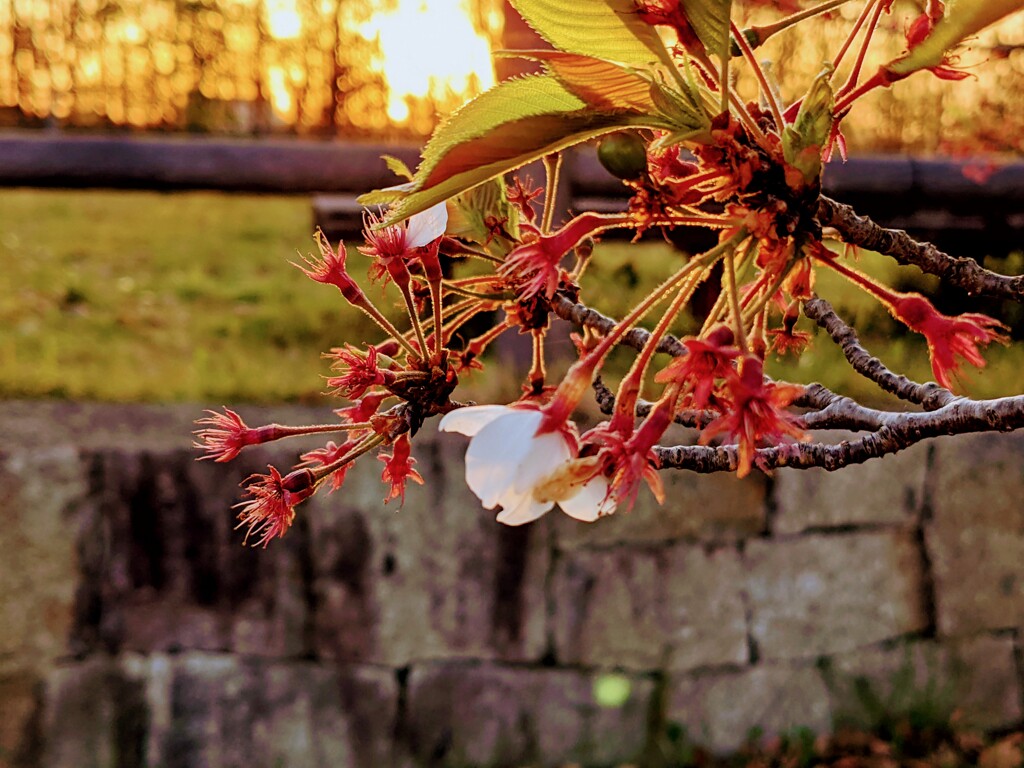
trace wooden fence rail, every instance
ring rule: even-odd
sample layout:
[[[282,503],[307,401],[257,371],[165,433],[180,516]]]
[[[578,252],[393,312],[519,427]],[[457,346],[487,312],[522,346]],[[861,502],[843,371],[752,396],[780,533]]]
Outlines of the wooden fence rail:
[[[181,137],[90,136],[18,133],[0,135],[0,186],[136,189],[165,191],[216,190],[235,193],[314,194],[314,221],[335,235],[352,235],[359,223],[359,210],[354,195],[395,181],[379,156],[392,153],[415,166],[418,147],[307,140],[234,140]],[[972,255],[1003,254],[1024,248],[1024,163],[1003,164],[980,183],[964,174],[970,162],[895,156],[858,158],[828,166],[825,191],[888,226],[904,228],[949,250]],[[624,205],[627,190],[599,166],[592,150],[585,148],[570,153],[564,183],[567,204],[577,210],[589,207],[608,209]]]

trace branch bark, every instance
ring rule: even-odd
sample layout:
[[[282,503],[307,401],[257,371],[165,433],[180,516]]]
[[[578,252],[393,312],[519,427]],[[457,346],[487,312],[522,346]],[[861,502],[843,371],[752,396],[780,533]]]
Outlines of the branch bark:
[[[830,226],[837,230],[845,242],[892,257],[901,264],[916,266],[926,273],[933,274],[971,294],[1021,302],[1024,298],[1024,276],[1006,276],[984,269],[973,259],[946,254],[930,243],[916,241],[904,231],[884,228],[865,216],[859,215],[849,206],[823,196],[819,200],[817,219],[822,226]]]
[[[980,401],[959,397],[934,383],[920,384],[891,371],[861,345],[855,330],[842,320],[827,301],[816,296],[804,304],[804,314],[820,325],[840,347],[854,369],[900,399],[923,407],[921,412],[887,411],[868,408],[847,397],[836,394],[820,384],[809,384],[793,405],[811,410],[801,417],[806,429],[823,430],[842,429],[868,433],[860,438],[833,444],[822,442],[795,443],[756,450],[755,465],[764,471],[785,467],[804,469],[818,467],[831,471],[900,451],[927,438],[976,432],[1011,431],[1024,427],[1024,395]],[[661,468],[684,469],[701,473],[737,470],[739,463],[737,445],[655,447]],[[595,310],[559,294],[551,300],[552,311],[562,319],[607,335],[617,322]],[[699,428],[718,415],[713,412],[680,412],[674,421],[684,426]],[[612,413],[615,395],[598,376],[593,385],[596,399],[604,413]],[[640,351],[649,340],[649,332],[636,327],[623,337],[623,344]],[[677,337],[665,336],[657,350],[677,357],[687,352]],[[640,418],[649,413],[653,404],[640,399],[636,413]]]
[[[902,375],[893,373],[877,358],[871,355],[859,342],[859,338],[855,330],[841,319],[827,301],[816,296],[803,304],[803,313],[825,330],[842,351],[854,370],[875,383],[882,389],[906,401],[921,405],[927,410],[934,410],[951,402],[955,397],[950,391],[934,383],[921,384],[913,381]]]
[[[797,443],[757,450],[754,464],[766,472],[781,467],[805,468],[818,467],[831,471],[896,452],[927,438],[977,432],[1010,431],[1024,427],[1024,395],[993,400],[975,401],[960,398],[933,412],[889,414],[886,425],[856,440],[836,444],[814,443]],[[659,447],[655,449],[663,468],[685,469],[701,473],[736,470],[738,466],[738,453],[735,445],[717,447],[701,446]]]

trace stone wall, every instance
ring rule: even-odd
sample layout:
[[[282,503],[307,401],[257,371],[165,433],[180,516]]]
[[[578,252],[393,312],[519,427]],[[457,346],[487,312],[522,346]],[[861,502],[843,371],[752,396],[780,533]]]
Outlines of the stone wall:
[[[6,403],[0,414],[0,765],[98,767],[587,765],[656,764],[669,728],[684,727],[689,739],[722,752],[737,748],[755,726],[770,734],[798,726],[821,730],[865,717],[858,677],[884,702],[929,701],[982,728],[1004,728],[1022,722],[1020,632],[1024,620],[1024,434],[945,439],[835,474],[781,471],[772,478],[668,474],[668,503],[661,510],[643,498],[633,512],[584,526],[555,512],[525,528],[505,528],[482,510],[462,481],[462,438],[419,440],[415,449],[427,485],[410,489],[405,509],[383,506],[378,462],[362,461],[341,491],[302,507],[292,532],[265,550],[242,548],[231,510],[241,479],[272,461],[287,465],[291,450],[256,451],[227,466],[195,461],[189,445],[193,409]],[[308,421],[317,416],[301,409],[246,410],[252,420]]]

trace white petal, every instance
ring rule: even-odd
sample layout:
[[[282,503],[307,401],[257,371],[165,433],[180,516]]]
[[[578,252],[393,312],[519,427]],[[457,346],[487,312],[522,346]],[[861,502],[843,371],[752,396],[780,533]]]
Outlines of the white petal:
[[[548,477],[563,464],[573,458],[569,447],[564,437],[557,433],[547,433],[538,437],[533,437],[533,445],[521,465],[514,479],[513,487],[516,492],[528,492],[542,480]]]
[[[410,248],[425,246],[445,234],[448,218],[446,202],[442,202],[413,216],[408,220],[406,245]]]
[[[543,416],[537,411],[511,409],[507,413],[485,425],[472,439],[466,454],[466,481],[470,488],[480,499],[485,508],[492,508],[500,502],[500,498],[514,487],[514,481],[520,470],[520,466],[530,453],[534,442],[534,435]]]
[[[454,410],[443,416],[437,426],[440,431],[459,433],[471,437],[475,435],[485,426],[494,420],[509,413],[511,409],[507,406],[499,405],[480,405],[478,406],[468,406]]]
[[[615,502],[608,494],[609,486],[606,478],[600,475],[592,478],[582,485],[577,493],[570,498],[559,501],[559,505],[566,514],[578,520],[586,522],[593,522],[599,517],[613,513],[615,509]]]
[[[543,515],[553,506],[553,502],[539,502],[534,500],[529,493],[520,497],[520,502],[516,506],[503,507],[502,511],[498,514],[496,520],[501,523],[512,526],[522,525],[534,521]]]

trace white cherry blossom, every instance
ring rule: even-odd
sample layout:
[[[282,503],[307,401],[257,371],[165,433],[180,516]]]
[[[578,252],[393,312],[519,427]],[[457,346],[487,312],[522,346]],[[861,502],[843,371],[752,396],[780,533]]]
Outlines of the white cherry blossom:
[[[614,505],[609,497],[607,480],[599,475],[581,484],[549,483],[557,473],[562,475],[568,464],[575,459],[575,441],[569,429],[536,435],[544,415],[539,410],[496,405],[462,407],[444,416],[439,425],[439,430],[464,434],[472,438],[466,454],[466,482],[487,509],[501,508],[496,520],[508,525],[521,525],[539,518],[557,502],[565,513],[579,520],[589,522],[613,511]],[[556,498],[549,498],[553,487],[560,488]]]

